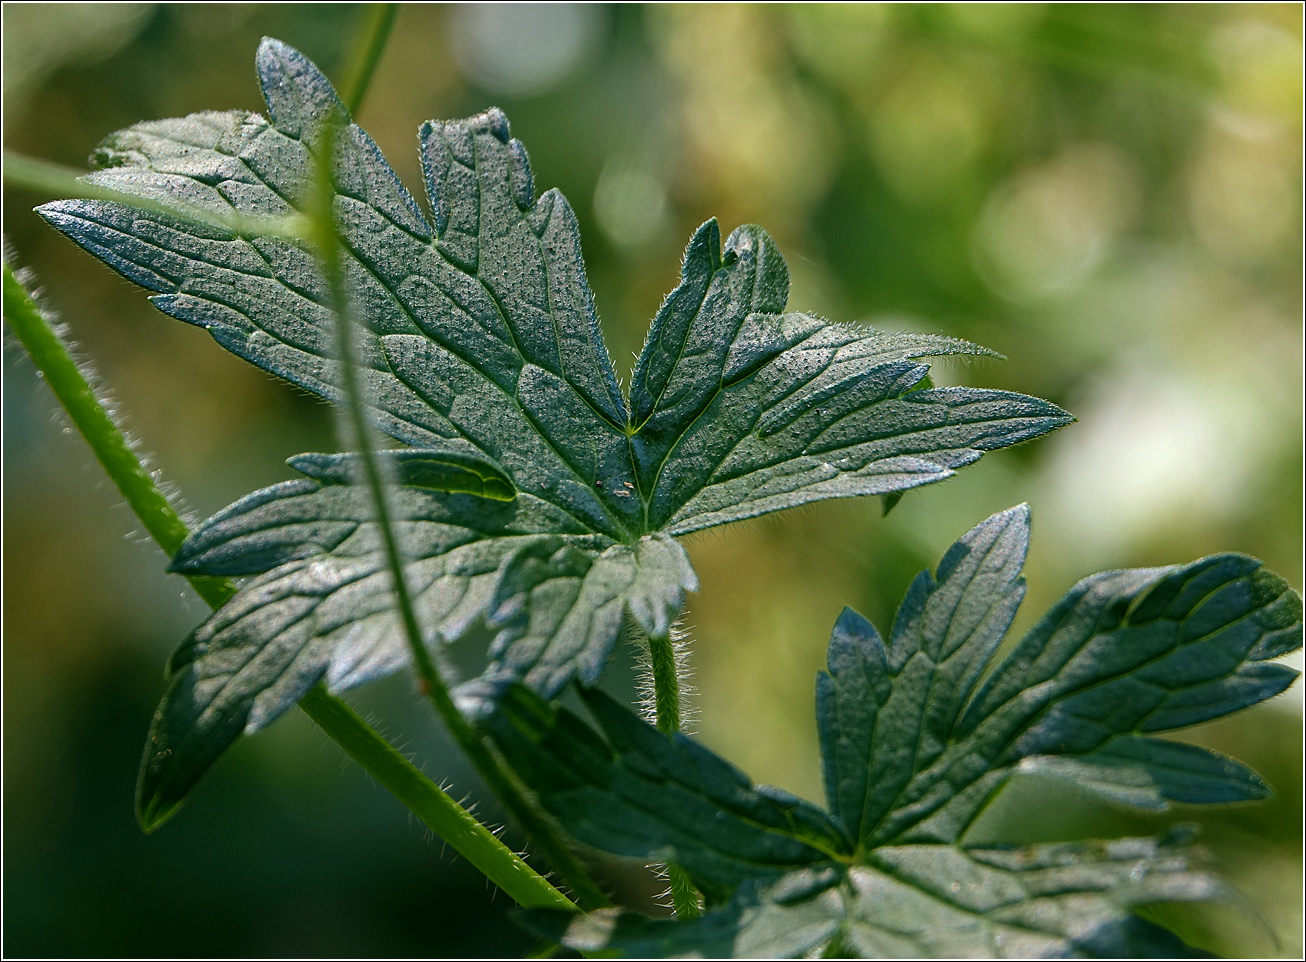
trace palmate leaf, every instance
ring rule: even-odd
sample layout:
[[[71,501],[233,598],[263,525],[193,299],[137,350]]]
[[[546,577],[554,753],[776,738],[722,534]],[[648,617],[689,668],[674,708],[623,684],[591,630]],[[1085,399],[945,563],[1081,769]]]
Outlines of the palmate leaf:
[[[614,853],[680,864],[711,898],[727,903],[695,921],[656,920],[611,910],[585,917],[527,912],[526,927],[576,949],[636,955],[801,955],[815,950],[861,956],[1099,956],[1192,954],[1174,936],[1128,913],[1141,902],[1208,899],[1220,890],[1182,839],[1142,839],[985,849],[967,846],[964,834],[987,803],[1017,772],[1064,776],[1126,804],[1163,809],[1169,802],[1212,803],[1258,799],[1271,792],[1260,776],[1231,758],[1153,736],[1243,709],[1285,690],[1298,673],[1272,660],[1302,645],[1302,599],[1281,580],[1244,555],[1217,555],[1184,566],[1100,573],[1077,584],[995,667],[992,663],[1025,591],[1021,574],[1028,543],[1029,510],[1024,505],[986,519],[947,551],[935,575],[921,573],[909,589],[886,644],[866,619],[846,609],[835,627],[817,687],[817,714],[829,814],[760,787],[684,735],[669,739],[599,695],[583,693],[598,729],[517,686],[486,725],[552,815],[579,840]]]
[[[179,208],[178,217],[100,200],[61,200],[38,209],[49,222],[125,277],[151,290],[161,311],[206,329],[225,349],[315,394],[338,402],[343,394],[327,280],[310,243],[280,236],[238,235],[184,211],[283,217],[307,208],[322,150],[329,148],[344,279],[362,328],[355,334],[369,406],[376,423],[429,467],[424,481],[401,471],[405,550],[433,646],[482,621],[496,632],[487,676],[463,690],[467,706],[517,679],[549,697],[575,675],[592,682],[610,654],[624,617],[662,635],[697,582],[674,536],[825,498],[894,493],[945,478],[986,452],[1044,434],[1071,419],[1049,402],[1003,391],[924,387],[924,356],[992,353],[952,338],[847,327],[787,312],[788,273],[777,247],[759,227],[742,227],[722,243],[715,220],[700,228],[687,249],[680,284],[658,312],[626,397],[604,345],[582,261],[576,217],[556,189],[536,197],[527,155],[499,111],[421,127],[420,148],[430,214],[423,212],[366,134],[355,125],[328,139],[323,132],[347,112],[318,68],[286,45],[265,39],[256,62],[270,117],[234,110],[143,123],[111,135],[96,152],[92,183]],[[238,732],[264,725],[322,677],[336,690],[399,667],[407,657],[394,639],[389,586],[364,495],[342,462],[310,455],[295,462],[315,480],[260,491],[206,523],[176,561],[176,571],[257,575],[188,642],[152,732],[141,788],[142,814],[168,812]]]

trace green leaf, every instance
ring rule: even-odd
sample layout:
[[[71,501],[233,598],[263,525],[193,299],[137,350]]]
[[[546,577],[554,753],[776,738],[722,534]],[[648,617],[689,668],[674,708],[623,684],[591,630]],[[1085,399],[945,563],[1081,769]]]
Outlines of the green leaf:
[[[696,581],[673,536],[825,498],[895,493],[944,478],[989,451],[1047,433],[1071,419],[1050,402],[1002,391],[926,387],[924,356],[993,353],[955,339],[848,327],[785,311],[788,273],[775,243],[758,227],[741,227],[722,245],[715,220],[703,225],[688,246],[681,281],[656,317],[626,399],[604,344],[585,273],[575,215],[556,189],[537,197],[526,152],[496,108],[466,120],[425,123],[418,138],[430,214],[423,212],[368,136],[353,124],[329,139],[323,133],[349,116],[328,81],[305,57],[277,40],[264,40],[256,58],[269,118],[239,110],[136,124],[107,138],[94,154],[93,184],[142,199],[142,208],[99,200],[63,200],[38,208],[47,221],[122,275],[152,291],[159,310],[207,330],[223,348],[317,395],[340,402],[343,391],[329,287],[313,245],[284,231],[313,204],[319,152],[329,149],[344,282],[362,327],[354,336],[370,412],[380,428],[415,451],[392,460],[399,497],[443,518],[403,531],[418,593],[434,593],[423,622],[433,644],[480,618],[498,630],[486,679],[464,691],[473,704],[518,678],[548,696],[574,675],[591,680],[609,654],[624,609],[649,631],[664,632]],[[335,686],[403,666],[404,652],[377,640],[389,627],[387,578],[377,561],[362,492],[325,494],[300,484],[257,493],[210,521],[178,558],[179,571],[254,575],[229,612],[215,614],[173,663],[192,677],[174,682],[160,711],[179,726],[203,712],[172,703],[227,676],[230,664],[284,666],[243,670],[240,689],[259,725],[277,715],[319,668]],[[147,755],[147,769],[184,768],[186,785],[248,722],[241,710]],[[320,483],[349,488],[344,465],[315,454],[295,463]],[[467,497],[519,505],[508,528],[486,520],[507,515]],[[228,538],[235,516],[268,528],[257,537]],[[354,525],[363,535],[332,544]],[[258,233],[270,217],[282,231]]]
[[[881,786],[868,795],[860,836],[865,844],[926,840],[955,841],[1013,771],[1022,766],[1046,772],[1048,756],[1092,767],[1100,785],[1130,783],[1148,807],[1164,807],[1165,801],[1214,802],[1265,798],[1269,789],[1255,773],[1205,750],[1183,748],[1149,736],[1225,715],[1282,692],[1298,673],[1270,660],[1302,646],[1301,599],[1287,584],[1244,555],[1216,555],[1187,565],[1101,573],[1078,583],[1021,641],[976,691],[977,667],[960,674],[960,664],[983,656],[999,641],[1014,610],[1018,592],[984,591],[976,602],[965,599],[983,580],[1007,578],[1016,552],[993,549],[975,566],[941,564],[937,581],[910,593],[895,625],[893,653],[907,612],[909,629],[920,617],[922,644],[906,643],[914,657],[888,665],[889,684],[907,694],[886,704],[882,742],[903,743],[893,726],[915,736],[916,747],[892,767],[892,795]],[[1005,528],[1022,556],[1029,516],[1023,507],[988,519],[948,553],[984,554],[995,527]]]
[[[1193,957],[1202,955],[1168,932],[1129,913],[1131,907],[1153,902],[1196,901],[1219,896],[1224,890],[1211,876],[1193,867],[1188,853],[1152,839],[1126,838],[1104,843],[1049,844],[1007,849],[967,849],[937,844],[883,847],[865,865],[794,872],[769,885],[745,885],[727,907],[690,921],[655,920],[633,912],[608,909],[582,916],[553,910],[519,911],[516,920],[531,932],[579,951],[635,957],[808,957],[819,948],[824,957],[901,958]]]
[[[791,825],[753,817],[750,831],[710,831],[774,797],[683,736],[673,740],[597,695],[584,694],[601,732],[562,710],[520,711],[532,696],[515,693],[487,723],[508,758],[561,824],[579,839],[621,855],[679,863],[711,886],[738,885],[728,904],[695,920],[654,920],[612,911],[581,919],[534,912],[523,916],[527,928],[574,948],[634,955],[734,955],[983,956],[1192,955],[1181,940],[1127,911],[1146,902],[1208,899],[1222,891],[1211,875],[1193,867],[1194,853],[1182,837],[980,849],[966,845],[965,832],[1005,783],[1017,773],[1067,777],[1118,802],[1156,809],[1170,802],[1219,803],[1263,798],[1271,792],[1261,777],[1229,757],[1153,736],[1247,707],[1284,690],[1298,673],[1270,661],[1302,645],[1302,599],[1279,578],[1242,555],[1217,555],[1184,566],[1101,573],[1078,583],[996,666],[993,662],[1023,598],[1030,512],[1023,505],[990,517],[949,548],[934,575],[924,571],[910,586],[886,643],[866,619],[846,609],[835,626],[817,689],[817,715],[830,821],[802,802]],[[694,759],[690,772],[729,771],[720,781],[671,776],[669,758]],[[806,844],[818,850],[798,865],[786,845]],[[841,844],[815,841],[810,828],[819,825]]]
[[[817,807],[777,789],[756,789],[743,773],[684,735],[663,735],[601,692],[582,688],[581,696],[598,726],[593,730],[568,710],[550,707],[526,689],[516,685],[501,698],[487,725],[516,772],[537,794],[542,805],[585,844],[620,855],[674,862],[710,891],[733,890],[740,882],[846,857],[852,850],[839,828]]]
[[[630,391],[637,487],[647,501],[647,523],[679,534],[825,498],[891,493],[941,479],[989,450],[1045,433],[1069,417],[1048,402],[1009,393],[966,389],[912,390],[928,372],[916,359],[933,355],[994,353],[953,338],[874,331],[832,324],[804,314],[781,314],[788,296],[788,270],[772,239],[757,226],[742,226],[729,237],[722,255],[717,223],[709,220],[694,236],[685,254],[681,281],[658,312],[634,371]]]
[[[835,627],[827,653],[828,671],[817,678],[817,710],[825,778],[830,806],[851,837],[861,842],[901,796],[915,772],[925,768],[947,747],[954,725],[982,669],[1010,625],[1025,591],[1020,573],[1027,549],[1028,510],[1022,507],[989,518],[950,549],[940,563],[937,582],[923,571],[911,584],[896,617],[890,642],[886,647],[870,622],[846,608]]]

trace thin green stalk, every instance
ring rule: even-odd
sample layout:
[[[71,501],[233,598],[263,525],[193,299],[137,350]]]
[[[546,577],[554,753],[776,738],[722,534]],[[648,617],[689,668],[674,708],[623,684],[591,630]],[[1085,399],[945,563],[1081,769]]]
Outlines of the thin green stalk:
[[[392,520],[387,491],[376,453],[360,380],[350,301],[344,283],[341,242],[336,226],[334,208],[335,191],[329,165],[341,127],[339,123],[326,126],[323,139],[317,146],[318,162],[317,183],[312,214],[313,238],[323,264],[336,325],[348,437],[343,440],[358,453],[391,577],[396,606],[420,681],[420,688],[485,782],[587,909],[610,905],[601,889],[543,816],[528,801],[455,704],[427,648],[415,612]]]
[[[74,360],[68,345],[44,316],[7,263],[3,268],[3,314],[42,376],[142,524],[169,557],[175,554],[189,533],[186,524],[159,488],[103,405],[87,377]],[[188,578],[198,594],[212,607],[219,607],[235,592],[224,579],[198,576]]]
[[[571,902],[394,749],[343,702],[318,687],[299,703],[306,713],[364,769],[491,880],[523,906],[575,908]],[[73,359],[69,345],[57,333],[6,263],[3,269],[3,313],[62,406],[152,537],[171,557],[189,534],[186,524],[155,483]],[[195,577],[189,579],[203,599],[216,609],[237,590],[227,579]]]
[[[356,44],[344,79],[339,87],[342,99],[352,116],[359,111],[394,24],[399,8],[399,3],[375,3],[370,6],[364,30]]]
[[[669,737],[679,732],[682,725],[679,673],[673,641],[667,636],[648,638],[650,664],[654,693],[655,726]],[[699,894],[687,873],[677,865],[667,863],[667,871],[673,908],[678,918],[695,918],[701,914]]]
[[[654,689],[655,724],[659,731],[669,735],[679,732],[682,724],[681,713],[679,676],[673,643],[668,636],[648,638],[651,671]]]
[[[317,686],[301,700],[301,705],[314,721],[383,786],[399,799],[439,836],[450,844],[521,906],[575,910],[574,904],[501,843],[492,832],[418,771],[384,739],[373,730],[342,701],[329,695],[323,687]]]
[[[173,204],[101,186],[85,179],[86,172],[6,151],[3,155],[3,177],[6,184],[57,199],[77,198],[109,201],[221,230],[242,237],[272,236],[292,239],[303,235],[304,224],[302,216],[272,217],[229,212],[219,213],[186,204]]]
[[[677,918],[682,919],[698,918],[702,913],[699,893],[689,875],[677,865],[668,862],[666,867],[673,910]]]

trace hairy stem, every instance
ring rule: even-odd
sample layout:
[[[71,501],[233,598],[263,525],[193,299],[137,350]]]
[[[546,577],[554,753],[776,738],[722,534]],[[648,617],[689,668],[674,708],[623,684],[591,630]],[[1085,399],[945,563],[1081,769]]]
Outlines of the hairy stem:
[[[523,906],[574,908],[571,902],[408,761],[343,702],[318,687],[300,702],[304,711],[364,769],[491,880]],[[190,534],[185,522],[161,491],[74,360],[68,343],[62,339],[6,263],[3,269],[3,314],[42,376],[148,532],[170,557]],[[236,592],[235,585],[223,578],[191,577],[195,590],[211,607],[218,608]]]
[[[318,181],[312,217],[313,238],[322,259],[337,329],[342,385],[346,403],[347,447],[352,446],[359,456],[393,586],[395,602],[424,695],[486,783],[587,909],[610,905],[605,895],[544,816],[530,803],[455,704],[425,642],[406,579],[403,559],[392,521],[387,488],[373,444],[373,434],[360,381],[351,306],[343,275],[341,241],[336,226],[334,208],[335,192],[329,165],[341,127],[339,123],[326,125],[322,142],[317,145]]]
[[[3,268],[3,315],[46,382],[150,536],[172,557],[190,532],[185,523],[160,489],[96,394],[87,375],[73,359],[69,345],[51,325],[7,264]],[[234,594],[234,588],[223,579],[198,576],[188,579],[198,594],[212,607],[218,607]]]
[[[299,703],[313,720],[384,787],[399,799],[439,836],[450,844],[521,906],[572,909],[576,908],[568,899],[502,844],[494,834],[420,773],[384,739],[367,725],[342,700],[330,696],[322,686],[316,686]]]
[[[654,693],[655,726],[669,737],[680,731],[682,722],[680,681],[674,643],[668,635],[648,638],[650,664]],[[668,863],[667,868],[670,894],[674,911],[678,918],[694,918],[701,914],[699,895],[689,876],[679,866]]]
[[[699,893],[688,874],[676,864],[667,863],[667,870],[670,895],[675,916],[679,919],[690,919],[699,917],[702,913]]]
[[[342,99],[351,114],[356,114],[360,108],[391,32],[399,9],[399,3],[375,3],[370,6],[363,32],[357,42],[344,79],[339,87]]]
[[[674,646],[670,636],[648,638],[650,664],[654,693],[655,724],[659,731],[669,735],[680,731],[682,722],[681,715],[679,672],[677,667]]]

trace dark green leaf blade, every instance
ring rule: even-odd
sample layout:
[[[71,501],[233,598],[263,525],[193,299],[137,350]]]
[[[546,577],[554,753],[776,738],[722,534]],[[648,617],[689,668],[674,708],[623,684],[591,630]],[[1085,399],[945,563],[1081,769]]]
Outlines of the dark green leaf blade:
[[[313,479],[287,482],[248,496],[202,525],[179,551],[172,568],[187,573],[255,575],[174,654],[169,667],[175,673],[151,728],[140,785],[141,822],[151,828],[172,813],[199,778],[241,732],[254,732],[282,714],[320,680],[336,692],[402,669],[411,659],[394,607],[390,578],[366,485],[352,483],[356,459],[349,455],[306,455],[292,460]],[[429,645],[454,641],[482,621],[495,633],[484,675],[458,691],[464,709],[480,709],[485,691],[517,679],[550,696],[575,676],[593,683],[606,663],[627,616],[649,631],[666,630],[696,582],[680,545],[660,535],[627,546],[586,532],[555,506],[526,493],[505,501],[497,468],[466,455],[413,450],[386,453],[394,474],[408,482],[393,489],[391,509],[407,549],[405,571]],[[490,488],[490,498],[465,493],[473,485]]]
[[[1067,755],[1112,771],[1124,763],[1116,736],[1164,732],[1221,716],[1272,697],[1287,688],[1299,674],[1293,668],[1268,661],[1302,646],[1301,598],[1280,579],[1246,556],[1225,554],[1180,566],[1103,573],[1081,581],[1037,624],[988,679],[958,723],[957,748],[917,782],[912,801],[928,795],[933,785],[946,780],[955,796],[936,813],[928,802],[888,822],[884,831],[945,838],[969,823],[1013,766],[1032,756]],[[1247,798],[1265,794],[1258,777],[1239,767],[1218,780],[1210,776],[1220,764],[1150,737],[1127,743],[1134,760],[1162,797],[1187,802],[1229,800],[1230,779],[1243,784]],[[1197,794],[1202,785],[1212,794]]]
[[[567,710],[549,707],[520,686],[505,694],[486,724],[506,757],[549,812],[581,842],[621,856],[676,863],[699,883],[728,891],[746,879],[778,875],[801,866],[828,863],[848,853],[848,844],[837,827],[815,806],[775,789],[758,789],[737,769],[681,734],[670,738],[596,690],[581,693],[598,726],[595,730]]]
[[[955,544],[940,563],[936,579],[924,572],[914,580],[897,614],[889,646],[885,646],[871,624],[849,609],[843,613],[832,634],[827,658],[829,670],[817,678],[818,719],[829,806],[853,838],[863,840],[900,798],[912,776],[933,764],[947,749],[955,723],[989,657],[1005,635],[1024,595],[1024,582],[1020,575],[1028,547],[1029,509],[1023,505],[987,519]]]
[[[1214,803],[1264,798],[1269,788],[1253,771],[1211,752],[1145,736],[1215,718],[1271,697],[1290,685],[1297,672],[1269,660],[1302,646],[1301,600],[1284,582],[1244,555],[1218,555],[1178,567],[1101,573],[1077,584],[1001,663],[978,691],[975,683],[1005,633],[1024,592],[1020,572],[1027,542],[1028,513],[1024,506],[993,516],[965,536],[946,554],[935,579],[924,573],[914,582],[897,616],[890,645],[884,646],[863,621],[846,616],[831,639],[831,675],[819,682],[823,749],[832,807],[865,847],[903,841],[956,841],[1011,774],[1020,771],[1070,777],[1119,801],[1160,809],[1170,801]]]
[[[1131,914],[1130,909],[1146,903],[1207,900],[1223,893],[1220,883],[1195,865],[1191,849],[1162,840],[1131,838],[1102,843],[1053,844],[1009,849],[966,849],[944,844],[878,848],[867,865],[796,871],[768,884],[744,884],[728,905],[693,920],[650,919],[635,913],[609,909],[583,916],[549,910],[517,913],[516,920],[531,932],[578,951],[636,957],[780,957],[942,958],[1195,957],[1203,955],[1164,930]]]

